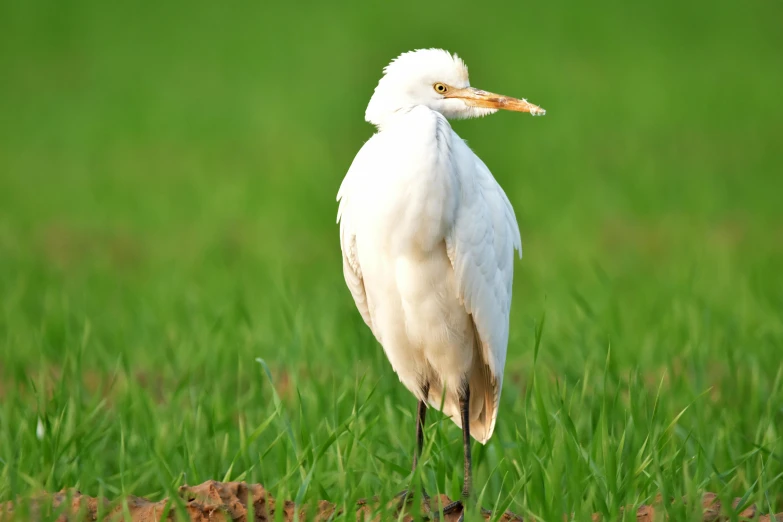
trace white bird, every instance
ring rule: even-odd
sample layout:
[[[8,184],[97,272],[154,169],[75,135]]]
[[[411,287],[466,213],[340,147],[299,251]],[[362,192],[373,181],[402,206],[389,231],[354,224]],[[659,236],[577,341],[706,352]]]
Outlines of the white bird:
[[[470,87],[467,67],[458,56],[436,48],[403,53],[385,68],[364,115],[378,130],[357,154],[337,194],[344,277],[362,317],[380,344],[401,381],[419,400],[413,469],[422,450],[424,423],[427,405],[442,409],[464,431],[464,499],[470,496],[471,484],[470,435],[483,444],[491,437],[497,418],[509,332],[514,250],[521,256],[521,239],[515,215],[509,200],[484,163],[452,129],[448,120],[484,116],[503,109],[540,115],[546,111],[524,100],[507,97]],[[452,509],[463,509],[457,501]]]

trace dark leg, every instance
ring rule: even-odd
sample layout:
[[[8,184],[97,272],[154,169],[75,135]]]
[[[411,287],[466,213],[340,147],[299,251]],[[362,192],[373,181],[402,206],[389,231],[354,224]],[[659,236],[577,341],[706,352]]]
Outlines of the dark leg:
[[[424,436],[423,432],[427,408],[426,400],[418,402],[417,420],[416,431],[417,447],[413,457],[413,461],[412,470],[415,470],[417,466],[418,460],[423,450]],[[422,389],[425,400],[428,396],[429,388],[429,384],[425,384]]]
[[[464,479],[462,493],[462,500],[467,501],[470,496],[472,488],[472,469],[471,444],[469,422],[470,389],[468,384],[466,383],[463,391],[459,398],[460,413],[463,432],[464,468]],[[444,507],[443,513],[448,514],[460,511],[460,522],[464,517],[464,505],[462,501],[458,500]]]
[[[416,439],[417,441],[412,460],[412,471],[415,471],[420,457],[423,450],[424,436],[423,430],[426,417],[427,404],[425,400],[418,402],[416,422]],[[410,490],[406,489],[395,496],[401,500],[400,506],[413,499]],[[422,392],[426,400],[429,392],[429,384],[427,383],[422,388]],[[422,487],[423,499],[430,498]]]
[[[462,494],[463,500],[470,497],[472,486],[472,470],[471,447],[471,441],[469,423],[469,406],[470,392],[469,385],[466,383],[464,392],[459,401],[460,407],[463,432],[464,462],[464,478]]]

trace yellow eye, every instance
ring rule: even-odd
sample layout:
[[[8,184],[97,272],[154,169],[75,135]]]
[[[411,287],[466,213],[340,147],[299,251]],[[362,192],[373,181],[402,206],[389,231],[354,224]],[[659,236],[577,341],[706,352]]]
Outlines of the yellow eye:
[[[433,86],[437,93],[443,94],[447,92],[449,88],[445,85],[441,83],[437,83]]]

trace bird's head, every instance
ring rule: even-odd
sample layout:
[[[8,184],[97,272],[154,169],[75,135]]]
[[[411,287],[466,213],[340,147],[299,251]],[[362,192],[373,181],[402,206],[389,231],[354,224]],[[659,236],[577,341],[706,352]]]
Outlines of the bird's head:
[[[365,115],[367,121],[379,126],[398,111],[421,105],[438,112],[451,119],[462,119],[482,116],[496,112],[500,109],[543,115],[546,111],[522,99],[517,99],[477,89],[470,86],[467,67],[459,57],[441,49],[423,49],[404,53],[392,61],[384,70],[384,75],[379,82],[367,108]]]

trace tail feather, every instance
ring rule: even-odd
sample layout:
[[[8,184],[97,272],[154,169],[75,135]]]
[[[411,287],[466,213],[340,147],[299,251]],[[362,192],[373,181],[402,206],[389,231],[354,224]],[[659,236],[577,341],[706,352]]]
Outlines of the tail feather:
[[[500,391],[500,387],[498,382],[483,359],[480,352],[474,355],[474,366],[469,378],[470,394],[470,434],[478,441],[485,444],[493,433],[497,415]]]
[[[493,433],[497,417],[501,387],[501,380],[494,375],[483,355],[489,352],[484,349],[482,340],[473,320],[474,348],[473,367],[469,379],[471,396],[470,407],[470,433],[478,441],[485,444]]]
[[[479,335],[474,324],[474,348],[473,365],[468,376],[468,384],[470,388],[470,398],[469,411],[471,436],[479,442],[485,444],[493,433],[497,417],[501,386],[501,382],[492,372],[484,357],[484,352]],[[443,413],[451,418],[454,423],[461,428],[462,424],[458,398],[458,394],[447,389],[446,397],[442,397],[443,391],[438,383],[433,383],[429,391],[428,402],[434,409],[441,409],[441,401]]]

